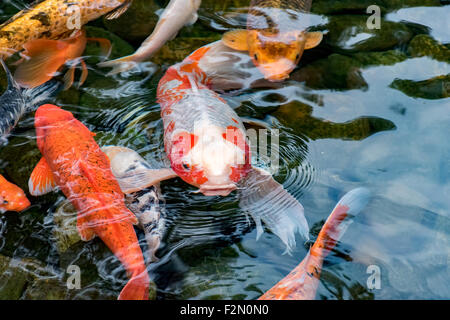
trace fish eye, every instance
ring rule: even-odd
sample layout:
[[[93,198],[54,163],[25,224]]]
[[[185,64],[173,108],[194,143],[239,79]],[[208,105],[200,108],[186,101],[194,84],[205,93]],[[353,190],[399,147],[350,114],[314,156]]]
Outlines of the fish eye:
[[[254,57],[255,58],[253,59],[258,60],[258,56],[255,52]]]
[[[187,171],[190,171],[190,165],[184,162],[182,164],[183,168]]]

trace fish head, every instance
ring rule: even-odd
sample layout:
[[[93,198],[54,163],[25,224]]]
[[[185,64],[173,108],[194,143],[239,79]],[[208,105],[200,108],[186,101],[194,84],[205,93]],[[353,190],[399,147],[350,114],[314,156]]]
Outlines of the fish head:
[[[244,131],[231,125],[227,128],[223,128],[213,125],[206,125],[195,129],[193,133],[181,132],[175,135],[175,140],[171,152],[172,169],[185,181],[195,186],[199,187],[199,191],[207,196],[216,196],[214,195],[226,196],[237,189],[237,183],[250,171],[249,154],[249,148],[246,142]]]
[[[0,212],[13,211],[19,212],[24,210],[30,206],[31,204],[22,189],[8,182],[4,183],[3,182],[1,187],[0,185]]]
[[[38,146],[41,151],[43,150],[43,143],[42,138],[46,136],[48,130],[50,130],[53,128],[60,127],[62,124],[66,124],[67,122],[75,120],[75,119],[72,113],[52,104],[45,104],[38,108],[35,114],[35,123],[37,142]]]
[[[317,34],[298,31],[282,32],[278,32],[258,30],[251,30],[248,34],[248,48],[249,54],[254,64],[261,72],[267,80],[275,82],[281,81],[289,78],[290,73],[295,69],[301,58],[305,49],[318,45],[321,39],[317,42],[317,38],[311,39],[310,34],[313,35]]]
[[[72,113],[68,111],[64,110],[60,107],[50,104],[46,104],[39,107],[36,112],[35,117],[35,128],[44,128],[53,124],[60,122],[70,121],[74,119],[74,117]]]

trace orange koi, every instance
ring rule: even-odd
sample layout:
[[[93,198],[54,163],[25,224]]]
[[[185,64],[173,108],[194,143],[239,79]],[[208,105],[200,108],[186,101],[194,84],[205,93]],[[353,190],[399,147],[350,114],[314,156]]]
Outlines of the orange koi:
[[[3,213],[7,211],[15,211],[19,212],[25,210],[30,206],[30,202],[27,198],[23,190],[19,187],[9,182],[0,174],[0,213]]]
[[[338,203],[326,221],[319,234],[314,244],[310,249],[307,255],[299,265],[284,278],[258,299],[263,300],[314,300],[319,283],[320,275],[324,259],[328,255],[345,232],[351,222],[351,218],[355,216],[361,212],[368,202],[370,197],[370,192],[364,188],[356,188],[344,195]]]
[[[120,294],[119,299],[131,300],[148,299],[149,293],[149,279],[144,260],[133,225],[138,222],[134,214],[127,209],[124,202],[124,196],[110,168],[110,162],[93,138],[94,134],[70,113],[56,106],[47,104],[42,106],[36,111],[35,124],[37,139],[37,145],[43,156],[33,171],[29,181],[29,189],[31,194],[35,196],[44,194],[49,192],[58,186],[78,211],[77,226],[80,236],[86,242],[98,235],[124,266],[130,279]]]
[[[304,50],[313,48],[320,44],[323,36],[321,32],[306,32],[302,26],[299,20],[306,19],[301,16],[310,11],[312,0],[252,0],[250,6],[246,30],[235,30],[225,33],[222,39],[225,45],[236,50],[244,51],[248,52],[255,66],[257,66],[267,80],[274,81],[280,81],[286,79],[299,62]]]

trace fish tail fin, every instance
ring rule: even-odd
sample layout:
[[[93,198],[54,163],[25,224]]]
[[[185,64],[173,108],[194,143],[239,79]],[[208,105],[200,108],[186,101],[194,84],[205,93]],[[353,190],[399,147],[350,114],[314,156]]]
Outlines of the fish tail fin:
[[[361,187],[352,190],[345,194],[339,201],[327,219],[320,232],[316,241],[311,249],[311,254],[314,255],[320,254],[324,257],[331,251],[346,231],[349,225],[353,222],[353,218],[361,212],[367,204],[370,199],[371,195],[370,191],[368,189]]]
[[[245,180],[245,188],[240,190],[240,199],[239,206],[252,217],[255,222],[257,230],[257,239],[263,233],[262,222],[275,234],[281,239],[286,246],[286,253],[290,254],[291,251],[296,245],[295,235],[298,231],[305,240],[309,239],[309,229],[307,221],[304,215],[304,209],[300,202],[284,189],[282,185],[275,181],[271,175],[260,169],[253,168]]]
[[[25,50],[23,54],[26,58],[17,68],[14,75],[15,80],[24,88],[35,88],[50,80],[66,62],[67,52],[69,45],[66,41],[62,40],[39,39],[29,41],[23,46]]]
[[[144,271],[136,275],[133,275],[131,278],[122,290],[118,298],[120,300],[149,300],[150,281],[146,268]]]
[[[108,76],[131,70],[136,67],[138,63],[141,60],[134,54],[127,56],[113,60],[101,62],[97,64],[100,67],[110,67],[113,69],[107,73]]]

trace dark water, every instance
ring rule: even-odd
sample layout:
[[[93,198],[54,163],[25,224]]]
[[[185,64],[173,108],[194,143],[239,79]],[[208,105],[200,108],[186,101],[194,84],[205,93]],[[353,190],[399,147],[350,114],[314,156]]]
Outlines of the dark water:
[[[312,242],[334,205],[344,193],[355,187],[364,186],[372,191],[373,197],[366,209],[358,216],[336,248],[326,259],[316,299],[450,299],[450,238],[450,146],[448,139],[450,124],[449,75],[450,7],[439,1],[424,1],[423,6],[417,6],[417,1],[379,1],[383,14],[380,31],[366,29],[365,1],[313,1],[312,11],[325,22],[315,28],[327,33],[319,47],[305,53],[298,68],[280,88],[247,90],[226,97],[239,115],[259,119],[280,130],[280,170],[276,178],[304,205]],[[303,259],[311,242],[305,243],[297,236],[297,246],[291,256],[283,254],[285,245],[268,231],[256,242],[256,228],[239,209],[236,196],[206,198],[178,178],[160,184],[166,201],[167,229],[158,256],[160,261],[149,266],[150,275],[157,285],[156,299],[255,299],[281,279]],[[224,31],[245,24],[245,1],[226,1],[218,5],[211,1],[203,1],[199,20],[193,27],[187,27],[157,55],[138,70],[111,77],[105,77],[106,70],[96,67],[98,48],[91,44],[87,49],[89,76],[85,85],[59,94],[55,103],[71,111],[95,133],[99,145],[124,145],[137,151],[155,167],[167,166],[162,139],[163,131],[155,96],[157,83],[167,68],[201,46],[218,39]],[[21,214],[7,212],[0,219],[0,298],[115,299],[127,280],[123,267],[98,238],[87,243],[63,240],[57,235],[55,217],[67,206],[61,192],[38,198],[30,197],[33,206]],[[107,23],[100,19],[89,24],[89,33],[110,37],[114,44],[113,57],[131,53],[152,29],[156,18],[153,12],[166,1],[150,4],[135,0],[135,10],[120,18],[122,22]],[[9,144],[0,150],[0,173],[26,190],[28,177],[40,157],[35,141],[32,113],[25,115],[9,139]],[[79,265],[82,273],[82,289],[68,290],[65,285],[68,265]],[[381,289],[369,289],[367,268],[372,265],[378,266],[381,273]],[[2,3],[0,15],[4,20],[19,10],[7,3]],[[58,241],[71,244],[64,253],[58,245]],[[142,248],[146,246],[142,231],[138,230]]]

